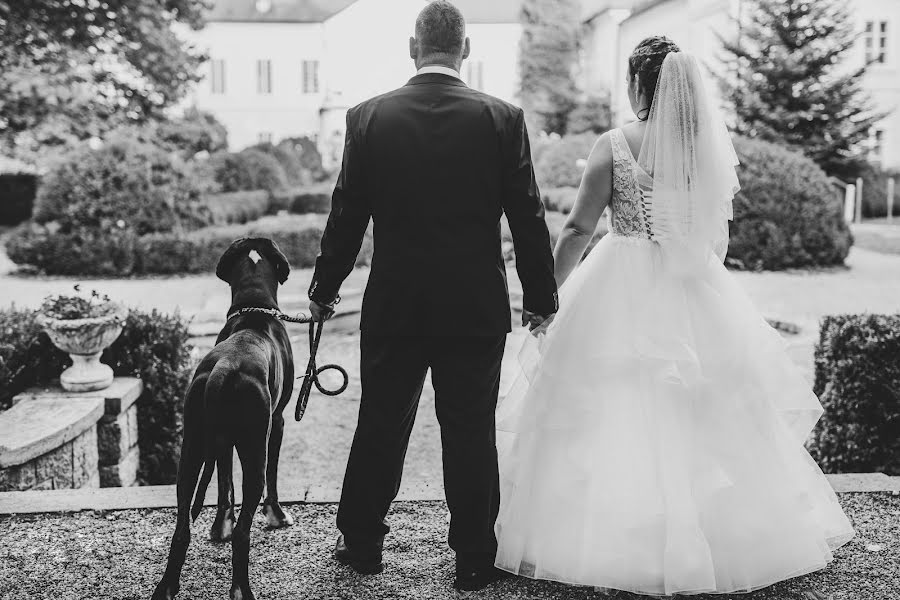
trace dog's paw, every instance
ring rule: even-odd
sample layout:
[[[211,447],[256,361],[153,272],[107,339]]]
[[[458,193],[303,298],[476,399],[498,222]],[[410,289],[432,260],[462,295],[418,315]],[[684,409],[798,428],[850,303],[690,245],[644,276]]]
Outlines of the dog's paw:
[[[226,509],[219,509],[210,530],[210,541],[218,543],[230,541],[234,530],[236,519],[232,508]]]
[[[294,522],[290,514],[284,511],[280,504],[276,503],[266,503],[263,507],[263,511],[269,528],[280,528],[292,526]]]
[[[241,586],[233,585],[230,591],[229,596],[230,600],[255,600],[255,597],[249,587],[250,586]]]

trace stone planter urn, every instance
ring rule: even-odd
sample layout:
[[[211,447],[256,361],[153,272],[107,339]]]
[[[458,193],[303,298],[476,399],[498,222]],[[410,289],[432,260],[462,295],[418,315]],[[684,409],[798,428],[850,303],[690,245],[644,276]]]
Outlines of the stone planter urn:
[[[102,352],[116,340],[123,330],[128,311],[119,304],[107,303],[104,315],[78,318],[60,318],[52,313],[41,312],[38,317],[38,323],[47,334],[55,346],[68,353],[74,363],[60,374],[60,384],[66,391],[79,392],[100,390],[109,387],[113,381],[113,369],[99,361]]]

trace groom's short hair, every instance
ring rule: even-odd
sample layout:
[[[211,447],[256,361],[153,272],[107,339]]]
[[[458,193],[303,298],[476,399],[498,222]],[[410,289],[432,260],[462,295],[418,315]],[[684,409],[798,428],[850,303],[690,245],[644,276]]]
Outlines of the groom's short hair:
[[[465,41],[465,20],[460,10],[450,2],[445,0],[436,0],[429,3],[420,13],[416,21],[415,35],[423,54],[445,54],[453,56],[458,56],[462,54]]]

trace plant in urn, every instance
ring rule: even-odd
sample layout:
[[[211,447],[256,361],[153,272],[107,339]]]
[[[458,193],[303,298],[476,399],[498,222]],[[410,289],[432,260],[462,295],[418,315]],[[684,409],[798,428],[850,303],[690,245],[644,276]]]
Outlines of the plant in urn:
[[[76,392],[102,390],[113,382],[113,370],[99,360],[102,353],[121,333],[128,313],[125,308],[93,290],[89,296],[79,295],[58,295],[45,298],[38,315],[38,323],[47,334],[55,346],[69,354],[73,364],[62,372],[59,381],[65,390]],[[80,292],[80,286],[75,285],[76,293]]]

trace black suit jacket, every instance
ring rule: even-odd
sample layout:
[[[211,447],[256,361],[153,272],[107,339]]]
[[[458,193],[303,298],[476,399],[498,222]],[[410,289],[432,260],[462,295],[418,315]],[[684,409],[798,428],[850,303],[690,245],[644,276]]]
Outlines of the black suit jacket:
[[[505,212],[512,232],[526,309],[544,316],[556,312],[558,305],[550,242],[539,192],[535,179],[522,109],[467,87],[462,81],[444,74],[421,74],[399,89],[369,100],[349,110],[342,168],[333,194],[331,211],[323,237],[309,296],[319,303],[331,303],[353,267],[371,216],[374,222],[374,255],[362,309],[361,328],[366,333],[400,335],[498,335],[510,331],[511,317],[500,230],[500,217]]]

